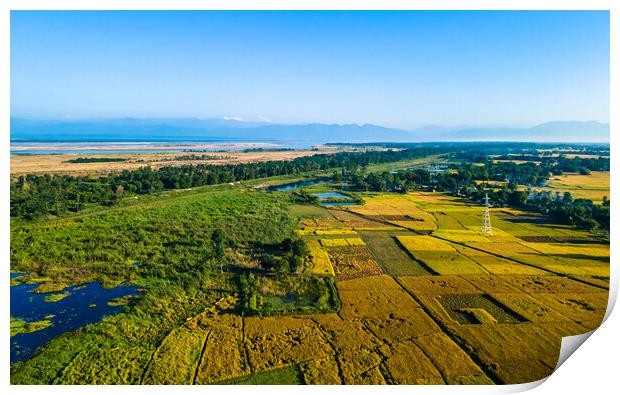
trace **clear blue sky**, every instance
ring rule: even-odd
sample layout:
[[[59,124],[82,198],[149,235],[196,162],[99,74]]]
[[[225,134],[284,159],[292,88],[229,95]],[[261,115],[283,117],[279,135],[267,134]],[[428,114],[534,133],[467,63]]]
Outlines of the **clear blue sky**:
[[[262,118],[285,123],[318,122],[351,123],[372,123],[408,129],[425,124],[456,125],[506,125],[521,126],[555,120],[609,120],[609,14],[605,12],[253,12],[73,12],[62,11],[44,12],[12,11],[11,16],[11,115],[32,118],[145,117],[240,117],[251,120]]]

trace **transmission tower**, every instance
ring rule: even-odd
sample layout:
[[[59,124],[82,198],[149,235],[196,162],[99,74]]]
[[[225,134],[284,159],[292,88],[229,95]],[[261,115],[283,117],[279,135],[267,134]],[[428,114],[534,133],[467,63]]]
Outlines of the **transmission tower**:
[[[485,198],[484,211],[483,220],[482,233],[485,237],[489,237],[493,235],[490,216],[489,209],[491,206],[489,205],[488,194],[485,193]]]

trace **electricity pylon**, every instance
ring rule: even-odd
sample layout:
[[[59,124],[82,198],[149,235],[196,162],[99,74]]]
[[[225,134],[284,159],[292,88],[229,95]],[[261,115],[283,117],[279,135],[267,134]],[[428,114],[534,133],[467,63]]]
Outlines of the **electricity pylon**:
[[[492,229],[489,209],[490,207],[488,198],[488,194],[485,193],[485,198],[484,211],[483,220],[482,233],[485,237],[489,237],[493,235]]]

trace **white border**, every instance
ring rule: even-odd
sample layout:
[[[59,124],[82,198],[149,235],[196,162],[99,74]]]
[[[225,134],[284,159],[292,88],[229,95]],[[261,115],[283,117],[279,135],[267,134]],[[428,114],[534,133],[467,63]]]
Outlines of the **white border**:
[[[386,0],[380,1],[306,0],[292,1],[264,0],[258,1],[242,0],[218,1],[178,0],[174,1],[156,0],[131,1],[125,0],[61,0],[57,1],[33,0],[1,0],[0,5],[0,126],[2,133],[0,143],[5,154],[0,156],[3,170],[0,191],[5,210],[2,225],[1,254],[5,259],[0,274],[5,279],[9,279],[9,190],[10,146],[9,142],[10,94],[9,46],[10,42],[10,10],[50,10],[54,9],[115,10],[148,9],[152,10],[185,9],[244,9],[248,10],[265,9],[317,10],[326,9],[404,9],[432,10],[439,9],[480,10],[611,10],[611,112],[610,116],[612,160],[611,187],[613,196],[618,196],[618,168],[615,153],[618,147],[619,119],[618,110],[620,103],[618,99],[619,86],[618,71],[620,67],[620,6],[618,1],[610,0],[468,0]],[[241,386],[176,387],[158,386],[133,387],[125,386],[106,387],[102,386],[9,386],[9,327],[6,323],[9,316],[9,290],[8,281],[2,287],[2,302],[0,306],[0,316],[3,320],[2,329],[5,346],[1,348],[2,362],[0,373],[2,386],[14,393],[26,393],[61,392],[70,394],[99,393],[113,391],[121,393],[142,392],[153,394],[163,394],[170,390],[191,393],[213,392],[225,394],[250,393],[266,394],[295,392],[300,393],[331,393],[335,391],[367,394],[385,391],[403,393],[411,391],[424,394],[454,392],[464,394],[510,393],[531,389],[544,382],[506,386],[415,386],[340,386],[336,387],[314,386],[300,386],[293,388],[282,386],[245,387]],[[576,356],[568,359],[557,372],[550,376],[547,383],[537,388],[537,393],[607,393],[617,388],[617,367],[619,347],[620,321],[616,312],[587,342],[588,346],[579,348]],[[612,282],[609,305],[613,307],[618,291],[618,275],[615,263],[619,253],[611,242]],[[618,211],[614,209],[612,213],[612,224],[618,223]],[[607,317],[612,309],[608,308]]]

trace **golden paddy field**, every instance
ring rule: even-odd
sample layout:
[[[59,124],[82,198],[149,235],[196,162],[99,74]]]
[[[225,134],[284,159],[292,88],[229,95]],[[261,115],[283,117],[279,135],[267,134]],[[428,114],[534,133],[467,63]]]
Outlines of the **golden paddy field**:
[[[406,194],[366,194],[364,205],[333,209],[309,205],[295,205],[290,208],[300,218],[299,233],[307,243],[311,256],[310,272],[335,278],[341,309],[336,313],[273,317],[244,317],[215,309],[200,313],[169,334],[153,354],[140,382],[192,384],[222,383],[393,384],[490,384],[531,382],[549,376],[557,364],[562,337],[588,332],[600,325],[607,307],[609,280],[609,243],[585,231],[548,223],[545,217],[510,209],[492,208],[493,237],[481,236],[482,207],[443,194],[418,192]],[[97,348],[97,354],[86,351],[76,357],[75,367],[87,366],[84,360],[114,359],[138,366],[143,362]],[[57,380],[64,383],[79,382],[83,372],[68,366]],[[126,375],[138,374],[128,366],[121,366]]]
[[[576,198],[584,198],[589,199],[597,203],[601,202],[604,196],[610,199],[610,172],[606,171],[595,171],[588,175],[581,175],[577,173],[566,173],[560,176],[554,176],[549,183],[549,190],[562,193],[569,192]]]
[[[580,198],[592,200],[595,204],[600,204],[604,197],[610,198],[610,171],[594,171],[587,175],[582,175],[578,173],[568,173],[550,178],[547,187],[531,188],[535,191],[545,191],[556,192],[562,194],[566,192],[570,192],[573,198]],[[526,187],[519,187],[524,189]]]

